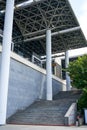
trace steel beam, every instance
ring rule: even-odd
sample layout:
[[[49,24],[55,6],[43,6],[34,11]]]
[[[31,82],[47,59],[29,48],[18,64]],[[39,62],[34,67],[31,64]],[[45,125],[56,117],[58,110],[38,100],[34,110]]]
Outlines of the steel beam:
[[[57,32],[52,33],[51,36],[53,36],[63,34],[68,33],[79,30],[81,29],[79,25],[78,27],[76,27],[64,30]],[[24,42],[32,41],[42,39],[46,37],[45,33],[44,35],[34,37],[29,39],[25,39]]]

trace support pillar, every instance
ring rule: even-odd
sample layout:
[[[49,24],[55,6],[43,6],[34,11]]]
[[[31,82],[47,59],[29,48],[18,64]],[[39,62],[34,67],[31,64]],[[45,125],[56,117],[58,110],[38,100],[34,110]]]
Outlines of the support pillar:
[[[52,100],[52,65],[51,61],[52,63],[51,58],[51,31],[49,28],[46,32],[46,58],[47,56],[46,61],[46,65],[47,79],[46,85],[47,89],[47,100]]]
[[[9,79],[9,75],[10,61],[11,44],[12,38],[12,31],[13,21],[14,5],[14,1],[16,0],[7,0],[6,3],[5,19],[4,24],[4,28],[3,41],[2,54],[1,65],[0,80],[0,125],[4,125],[6,122],[6,118],[7,104],[8,88]]]
[[[67,71],[66,73],[66,91],[69,91],[70,89],[70,85],[71,87],[70,82],[70,77]],[[67,68],[69,64],[69,56],[68,52],[69,54],[68,49],[65,53],[65,67]]]
[[[11,46],[11,50],[13,53],[14,49],[14,43],[12,41]]]

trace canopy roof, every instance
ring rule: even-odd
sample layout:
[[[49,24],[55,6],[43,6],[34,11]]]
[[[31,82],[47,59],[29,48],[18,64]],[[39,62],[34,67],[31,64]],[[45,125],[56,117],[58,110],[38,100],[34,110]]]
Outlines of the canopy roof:
[[[84,36],[82,32],[78,22],[76,18],[70,5],[68,0],[15,0],[15,5],[14,9],[15,11],[14,16],[13,35],[13,41],[15,44],[15,51],[21,51],[26,54],[25,49],[28,53],[27,56],[34,52],[41,56],[46,54],[46,42],[45,37],[46,31],[49,27],[51,29],[52,35],[52,54],[65,51],[67,49],[73,49],[87,46],[85,37]],[[0,0],[0,28],[3,30],[4,13],[6,1],[4,0]]]

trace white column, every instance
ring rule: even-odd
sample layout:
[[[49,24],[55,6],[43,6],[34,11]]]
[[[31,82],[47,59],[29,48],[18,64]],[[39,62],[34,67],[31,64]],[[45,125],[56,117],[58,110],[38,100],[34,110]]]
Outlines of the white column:
[[[46,85],[47,87],[47,100],[52,100],[52,71],[51,58],[51,31],[49,28],[46,32],[46,58],[47,56],[46,61],[46,65],[47,79]]]
[[[6,10],[5,14],[4,29],[3,40],[2,55],[1,66],[0,81],[0,125],[4,125],[6,122],[6,116],[7,104],[8,88],[9,76],[10,56],[11,48],[12,32],[13,19],[14,7],[14,0],[7,0],[6,3]]]
[[[67,71],[66,74],[66,89],[67,91],[70,90],[70,77]],[[69,64],[69,56],[68,52],[69,54],[68,49],[65,53],[65,67],[67,68]]]
[[[14,43],[12,41],[11,46],[11,50],[13,53],[14,49]]]

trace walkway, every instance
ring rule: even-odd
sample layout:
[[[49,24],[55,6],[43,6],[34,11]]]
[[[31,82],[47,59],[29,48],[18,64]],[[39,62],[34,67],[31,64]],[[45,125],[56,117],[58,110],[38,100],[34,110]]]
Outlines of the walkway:
[[[69,127],[55,126],[38,126],[24,125],[6,125],[4,126],[0,126],[0,130],[61,130],[59,129],[64,130],[87,130],[87,126],[85,126],[75,127],[77,126]]]

